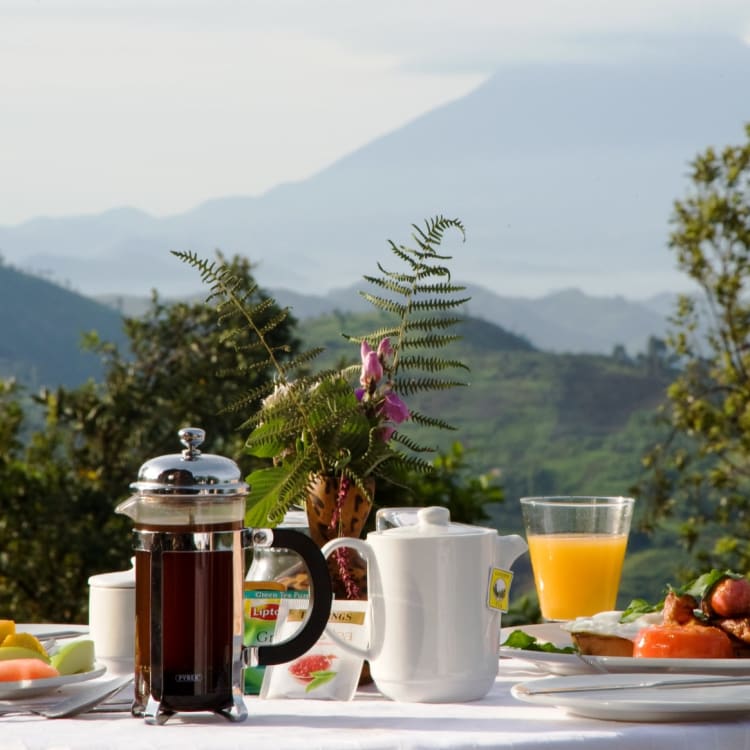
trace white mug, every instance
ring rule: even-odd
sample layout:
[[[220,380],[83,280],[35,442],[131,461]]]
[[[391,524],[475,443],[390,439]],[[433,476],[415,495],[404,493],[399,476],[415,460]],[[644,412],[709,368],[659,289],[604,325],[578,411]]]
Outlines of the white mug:
[[[89,577],[89,636],[93,640],[97,662],[104,665],[110,673],[126,673],[134,671],[135,633],[135,570],[130,570],[99,574]]]
[[[367,558],[371,632],[370,646],[365,649],[356,648],[338,638],[330,628],[325,632],[346,650],[370,660],[372,677],[380,692],[394,700],[424,702],[448,702],[476,700],[487,694],[497,676],[502,609],[506,609],[512,562],[528,548],[523,539],[516,535],[500,537],[494,529],[451,523],[448,510],[442,506],[419,509],[413,525],[397,526],[368,534],[366,541],[343,537],[332,540],[321,549],[326,557],[340,547],[351,547]]]

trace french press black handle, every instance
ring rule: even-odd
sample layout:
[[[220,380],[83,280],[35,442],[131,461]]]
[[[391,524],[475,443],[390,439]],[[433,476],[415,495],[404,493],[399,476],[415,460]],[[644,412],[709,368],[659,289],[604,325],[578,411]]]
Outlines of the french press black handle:
[[[333,595],[331,579],[326,561],[317,545],[307,536],[302,533],[287,529],[276,528],[272,530],[273,540],[271,547],[288,549],[299,554],[307,566],[309,573],[311,588],[311,606],[308,610],[302,629],[289,640],[273,645],[257,647],[257,666],[265,666],[289,662],[299,657],[313,647],[323,633],[330,616]]]

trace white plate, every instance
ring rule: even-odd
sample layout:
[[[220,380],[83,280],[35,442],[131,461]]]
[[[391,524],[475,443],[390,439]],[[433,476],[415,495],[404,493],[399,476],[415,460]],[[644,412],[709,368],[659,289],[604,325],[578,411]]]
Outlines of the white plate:
[[[531,694],[526,691],[542,685],[546,688],[576,687],[584,688],[588,685],[601,684],[602,675],[581,675],[569,677],[553,677],[516,684],[511,691],[513,696],[519,700],[539,705],[558,707],[569,713],[589,718],[622,721],[647,722],[716,720],[750,714],[750,692],[747,685],[707,686],[643,688],[638,684],[653,678],[653,673],[634,673],[616,677],[617,684],[632,683],[632,688],[548,694]]]
[[[56,677],[8,682],[0,682],[0,700],[12,700],[37,696],[67,685],[94,679],[106,673],[106,666],[96,664],[93,670],[88,672]]]
[[[663,659],[647,658],[580,656],[576,654],[562,654],[531,651],[505,647],[500,647],[500,657],[521,660],[545,673],[564,676],[600,672],[625,673],[640,672],[657,672],[732,675],[737,676],[750,674],[750,659]],[[521,630],[543,641],[549,641],[561,647],[571,645],[570,634],[555,623],[544,623],[531,625],[503,628],[501,637],[503,642],[513,630]]]
[[[586,656],[582,658],[576,654],[562,654],[530,651],[506,647],[502,647],[499,652],[501,657],[518,659],[532,665],[546,673],[557,675],[570,675],[589,674],[593,672],[628,673],[645,673],[652,672],[685,674],[750,675],[750,658],[722,659],[670,659]]]
[[[54,638],[54,633],[69,633],[69,638],[86,636],[89,630],[88,626],[82,625],[52,624],[48,623],[16,623],[16,632],[22,632],[29,633],[43,640]]]

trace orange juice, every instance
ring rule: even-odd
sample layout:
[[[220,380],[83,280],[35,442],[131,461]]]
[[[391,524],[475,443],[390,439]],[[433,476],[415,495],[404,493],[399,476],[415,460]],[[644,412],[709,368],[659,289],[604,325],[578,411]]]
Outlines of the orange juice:
[[[542,616],[549,620],[566,620],[614,609],[618,590],[628,535],[566,534],[532,534],[527,537],[530,555]]]

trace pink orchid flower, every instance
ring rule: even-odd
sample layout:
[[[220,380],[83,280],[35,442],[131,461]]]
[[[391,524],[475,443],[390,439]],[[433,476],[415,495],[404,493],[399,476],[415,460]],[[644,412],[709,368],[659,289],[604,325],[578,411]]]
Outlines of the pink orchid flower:
[[[410,415],[408,408],[401,398],[393,392],[389,392],[384,397],[382,407],[382,415],[389,421],[399,424],[405,420],[409,419]]]
[[[366,388],[373,382],[379,381],[383,375],[383,368],[377,354],[369,345],[365,340],[361,345],[361,351],[362,367],[360,379],[360,383]]]
[[[394,350],[390,343],[390,339],[386,337],[387,338],[382,339],[378,346],[377,353],[378,357],[383,364],[387,365],[391,363],[394,355]]]

